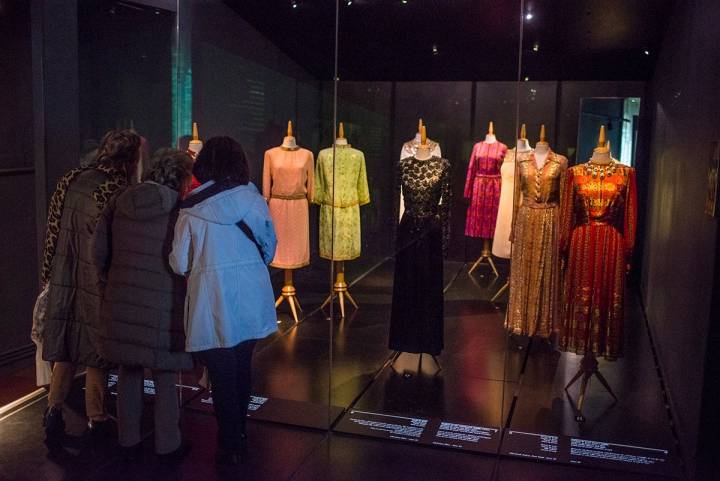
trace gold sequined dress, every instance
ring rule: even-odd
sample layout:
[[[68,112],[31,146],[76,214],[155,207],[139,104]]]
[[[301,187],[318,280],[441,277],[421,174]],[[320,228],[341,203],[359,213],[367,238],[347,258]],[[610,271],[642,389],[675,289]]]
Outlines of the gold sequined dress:
[[[513,245],[511,266],[509,304],[506,323],[509,330],[515,334],[548,337],[559,328],[561,294],[559,244],[559,209],[563,179],[567,164],[566,158],[551,151],[542,167],[538,169],[533,153],[518,159],[518,186],[519,200],[513,228]]]
[[[632,254],[636,236],[637,209],[635,169],[613,161],[608,167],[590,162],[570,168],[566,177],[561,210],[561,254],[567,258],[567,270],[565,274],[560,349],[579,354],[590,354],[612,360],[622,356],[623,337],[625,276]]]

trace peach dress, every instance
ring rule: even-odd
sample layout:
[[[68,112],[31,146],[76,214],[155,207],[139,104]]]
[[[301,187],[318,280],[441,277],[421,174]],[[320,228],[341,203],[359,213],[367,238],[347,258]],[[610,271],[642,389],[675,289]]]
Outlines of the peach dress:
[[[268,201],[271,218],[275,226],[277,241],[276,253],[271,266],[283,269],[294,269],[308,265],[310,260],[309,224],[308,199],[312,199],[314,187],[314,159],[311,151],[301,148],[291,150],[281,147],[275,147],[265,152],[263,176],[263,195]]]

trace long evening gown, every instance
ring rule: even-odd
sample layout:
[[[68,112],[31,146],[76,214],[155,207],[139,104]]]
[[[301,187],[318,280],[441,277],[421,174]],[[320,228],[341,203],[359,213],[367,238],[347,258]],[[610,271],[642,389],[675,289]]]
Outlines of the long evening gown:
[[[612,360],[623,355],[624,295],[626,270],[631,258],[636,237],[637,211],[637,201],[635,169],[614,161],[607,168],[591,162],[571,167],[566,175],[564,196],[562,200],[560,245],[562,254],[567,257],[567,269],[564,282],[563,320],[560,341],[560,349],[581,354],[590,354]]]
[[[451,197],[450,164],[448,160],[437,157],[421,160],[411,157],[398,161],[395,188],[402,189],[405,205],[405,211],[398,227],[389,344],[390,349],[406,352],[439,355],[443,347],[443,302],[443,255],[449,233],[449,221]]]
[[[562,181],[567,164],[566,158],[551,151],[541,169],[537,167],[535,157],[532,153],[519,161],[518,184],[520,200],[513,228],[514,241],[512,255],[507,327],[513,334],[536,335],[547,338],[558,329],[559,321],[561,284],[560,279],[559,234],[559,206],[561,197]]]

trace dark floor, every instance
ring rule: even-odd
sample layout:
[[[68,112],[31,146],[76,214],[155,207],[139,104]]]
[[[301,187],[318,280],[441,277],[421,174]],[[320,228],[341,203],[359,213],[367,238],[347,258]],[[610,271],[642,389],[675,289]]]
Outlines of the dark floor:
[[[393,362],[393,353],[386,348],[392,287],[393,259],[371,259],[347,264],[347,276],[360,310],[349,308],[346,320],[319,308],[331,284],[329,271],[302,269],[295,278],[299,296],[305,310],[298,326],[287,316],[287,307],[281,307],[279,332],[261,343],[255,354],[253,392],[269,400],[250,415],[248,462],[233,472],[218,472],[213,465],[215,427],[206,392],[183,389],[183,433],[194,445],[190,457],[175,467],[158,463],[152,454],[152,420],[146,419],[146,453],[141,463],[121,463],[114,445],[81,445],[81,456],[48,460],[42,441],[40,422],[45,403],[44,398],[0,420],[0,480],[204,480],[227,479],[270,480],[642,480],[678,479],[680,470],[641,313],[631,297],[628,309],[626,356],[614,364],[601,361],[600,367],[620,399],[616,404],[597,382],[591,383],[585,409],[586,423],[577,424],[572,400],[563,390],[565,382],[574,374],[580,357],[554,351],[545,341],[507,337],[503,327],[504,301],[494,304],[488,301],[503,284],[483,267],[469,276],[465,264],[447,262],[445,268],[445,349],[439,358],[440,372],[431,357],[403,354]],[[507,455],[514,433],[559,436],[560,444],[573,438],[670,450],[660,472],[642,474],[646,467],[611,462],[612,470],[523,460]],[[391,416],[404,416],[497,429],[496,442],[460,450],[421,445],[423,440],[392,440],[381,430],[370,434],[375,438],[347,434],[351,409]],[[80,436],[84,430],[80,381],[66,412],[69,432]],[[13,370],[5,370],[1,391],[19,392],[4,381],[13,378]],[[18,367],[16,376],[25,379],[33,364]],[[182,384],[195,385],[197,373],[184,374]],[[279,292],[281,275],[272,276]]]

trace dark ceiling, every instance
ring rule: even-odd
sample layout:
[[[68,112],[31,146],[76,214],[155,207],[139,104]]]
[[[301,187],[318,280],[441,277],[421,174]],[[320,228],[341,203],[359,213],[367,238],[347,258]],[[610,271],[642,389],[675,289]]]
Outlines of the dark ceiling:
[[[518,0],[340,0],[339,47],[339,77],[344,80],[512,80],[518,78],[518,60],[521,17],[523,21],[522,78],[527,77],[532,80],[644,80],[651,75],[656,53],[660,46],[668,17],[672,14],[674,0],[526,0],[523,14]],[[336,0],[226,0],[231,7],[296,61],[321,78],[332,79]]]

